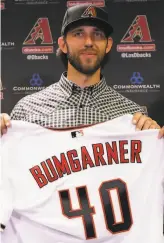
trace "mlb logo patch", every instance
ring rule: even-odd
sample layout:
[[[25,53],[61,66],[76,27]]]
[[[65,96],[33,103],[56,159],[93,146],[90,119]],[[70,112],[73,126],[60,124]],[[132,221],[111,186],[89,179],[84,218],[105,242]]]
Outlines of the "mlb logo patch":
[[[83,130],[77,130],[79,131],[75,131],[71,132],[71,134],[72,138],[76,138],[80,137],[84,135]]]

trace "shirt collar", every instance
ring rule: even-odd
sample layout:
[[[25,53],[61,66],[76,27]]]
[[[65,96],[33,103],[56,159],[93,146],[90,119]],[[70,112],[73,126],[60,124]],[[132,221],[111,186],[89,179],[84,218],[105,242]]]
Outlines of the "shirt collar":
[[[80,91],[81,90],[83,89],[81,88],[72,82],[73,81],[68,80],[66,76],[67,76],[67,72],[64,72],[61,76],[61,77],[59,81],[59,85],[64,94],[69,98],[73,93],[73,92],[75,89]],[[86,89],[90,89],[92,93],[93,97],[96,96],[97,96],[106,89],[107,85],[104,77],[103,75],[99,83],[96,84],[85,88]]]

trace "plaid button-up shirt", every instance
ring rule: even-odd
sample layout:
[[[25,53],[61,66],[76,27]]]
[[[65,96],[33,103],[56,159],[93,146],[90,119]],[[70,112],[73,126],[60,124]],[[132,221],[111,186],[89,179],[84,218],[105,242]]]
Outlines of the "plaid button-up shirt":
[[[70,81],[66,77],[66,73],[63,73],[59,82],[53,84],[43,90],[23,98],[18,102],[14,108],[11,113],[11,118],[15,120],[22,120],[31,122],[47,127],[57,128],[76,127],[76,126],[93,124],[106,121],[126,114],[133,114],[136,112],[140,112],[145,113],[143,109],[138,105],[120,94],[107,85],[104,77],[102,77],[101,81],[97,84],[89,87],[81,88],[76,85]]]

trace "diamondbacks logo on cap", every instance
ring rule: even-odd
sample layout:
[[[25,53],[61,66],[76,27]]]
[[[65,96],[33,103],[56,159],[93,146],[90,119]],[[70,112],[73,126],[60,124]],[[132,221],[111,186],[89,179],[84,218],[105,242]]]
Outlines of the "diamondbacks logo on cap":
[[[89,6],[84,12],[81,17],[96,17],[97,15],[96,10],[93,6]]]

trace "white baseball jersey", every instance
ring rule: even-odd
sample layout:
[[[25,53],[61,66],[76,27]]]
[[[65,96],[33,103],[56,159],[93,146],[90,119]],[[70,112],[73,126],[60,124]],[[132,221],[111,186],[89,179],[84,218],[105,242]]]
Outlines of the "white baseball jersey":
[[[0,224],[7,226],[2,233],[2,243],[81,243],[85,242],[106,243],[164,243],[163,232],[163,192],[164,170],[164,139],[157,139],[159,130],[136,131],[132,123],[132,115],[126,115],[110,121],[85,128],[63,131],[56,131],[47,129],[35,124],[21,121],[12,121],[12,126],[2,138],[1,180],[0,191]]]

